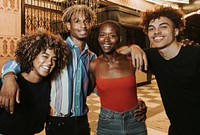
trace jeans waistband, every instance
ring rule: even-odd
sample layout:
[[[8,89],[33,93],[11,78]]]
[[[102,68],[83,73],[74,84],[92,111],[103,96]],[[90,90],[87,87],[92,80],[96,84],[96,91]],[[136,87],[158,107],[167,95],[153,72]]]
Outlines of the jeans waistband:
[[[113,115],[122,116],[128,114],[129,114],[133,115],[135,110],[137,110],[139,107],[139,105],[138,105],[133,108],[127,111],[123,112],[117,112],[112,110],[106,109],[108,108],[101,107],[101,111],[105,112],[103,113],[107,113],[111,114],[112,112]]]
[[[70,117],[71,116],[65,117],[61,117],[49,116],[48,120],[52,122],[58,122],[61,121],[59,122],[68,121],[74,121],[78,120],[76,121],[83,120],[84,120],[88,118],[87,115],[82,115],[84,116]]]

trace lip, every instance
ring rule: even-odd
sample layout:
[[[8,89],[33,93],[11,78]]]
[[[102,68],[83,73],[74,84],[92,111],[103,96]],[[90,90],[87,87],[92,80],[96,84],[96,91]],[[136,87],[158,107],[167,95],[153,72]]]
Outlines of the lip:
[[[110,49],[111,45],[112,44],[103,44],[101,45],[104,50],[106,50]]]
[[[41,65],[42,70],[46,72],[49,72],[50,71],[50,67],[48,66],[43,65],[42,67]]]
[[[88,31],[86,30],[79,30],[80,34],[84,35],[87,34]]]

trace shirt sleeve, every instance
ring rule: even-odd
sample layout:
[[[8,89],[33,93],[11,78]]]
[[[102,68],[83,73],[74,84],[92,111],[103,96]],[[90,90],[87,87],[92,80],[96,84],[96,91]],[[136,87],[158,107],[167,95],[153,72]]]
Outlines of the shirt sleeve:
[[[9,72],[13,72],[15,75],[21,72],[20,66],[19,66],[15,60],[10,60],[8,61],[3,65],[2,70],[2,80],[4,76],[4,75]]]

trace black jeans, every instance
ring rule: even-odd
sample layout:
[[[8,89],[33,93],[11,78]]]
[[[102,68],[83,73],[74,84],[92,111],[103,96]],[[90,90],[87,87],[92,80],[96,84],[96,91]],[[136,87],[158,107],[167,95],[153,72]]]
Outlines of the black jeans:
[[[46,135],[90,135],[90,129],[88,121],[88,118],[86,114],[85,116],[75,117],[55,117],[49,116],[48,120],[47,121],[45,129],[46,133]]]

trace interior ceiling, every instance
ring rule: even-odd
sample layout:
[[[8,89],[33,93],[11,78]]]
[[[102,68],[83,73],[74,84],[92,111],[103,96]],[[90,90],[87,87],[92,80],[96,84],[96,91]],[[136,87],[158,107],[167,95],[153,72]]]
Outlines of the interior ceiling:
[[[182,11],[187,15],[188,13],[187,19],[186,17],[187,22],[193,26],[198,27],[200,28],[200,4],[200,0],[189,0],[189,4],[178,3],[174,3],[172,4],[177,4],[180,9],[182,9]],[[104,6],[116,6],[116,4],[108,2],[109,1],[101,1],[101,5]],[[197,14],[192,14],[190,13],[194,12]],[[199,9],[199,12],[196,11],[198,11]]]

